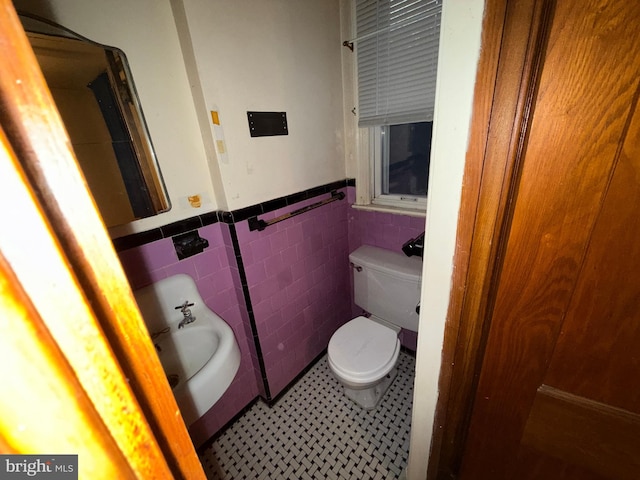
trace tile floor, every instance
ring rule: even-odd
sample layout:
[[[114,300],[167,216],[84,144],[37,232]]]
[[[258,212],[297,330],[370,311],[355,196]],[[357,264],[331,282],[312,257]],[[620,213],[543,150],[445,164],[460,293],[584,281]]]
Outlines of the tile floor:
[[[408,456],[415,359],[402,351],[400,358],[397,377],[375,410],[365,411],[346,398],[330,371],[325,356],[270,408],[261,401],[256,402],[247,412],[229,427],[207,448],[201,453],[200,458],[208,478],[212,480],[235,479],[396,479],[405,468]]]

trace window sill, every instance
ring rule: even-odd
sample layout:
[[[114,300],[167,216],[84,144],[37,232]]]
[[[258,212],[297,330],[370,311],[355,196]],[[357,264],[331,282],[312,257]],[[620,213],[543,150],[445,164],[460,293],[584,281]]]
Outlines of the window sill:
[[[379,212],[395,214],[415,217],[426,218],[426,211],[423,209],[414,209],[392,206],[383,205],[375,204],[368,204],[364,205],[353,204],[351,207],[358,210]]]

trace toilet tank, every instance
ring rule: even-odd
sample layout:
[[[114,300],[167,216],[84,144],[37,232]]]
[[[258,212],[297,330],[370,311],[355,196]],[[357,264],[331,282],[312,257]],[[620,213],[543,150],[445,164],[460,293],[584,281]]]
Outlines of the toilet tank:
[[[403,254],[371,246],[363,245],[349,255],[350,261],[353,265],[354,285],[354,302],[369,313],[385,321],[409,330],[417,331],[419,317],[415,310],[420,298],[422,263],[422,259],[418,257],[408,257]]]

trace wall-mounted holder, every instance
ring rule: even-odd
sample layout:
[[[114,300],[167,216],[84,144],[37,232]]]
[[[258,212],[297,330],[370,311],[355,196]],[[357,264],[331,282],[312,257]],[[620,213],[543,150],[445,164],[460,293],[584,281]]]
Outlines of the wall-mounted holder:
[[[424,231],[421,235],[416,238],[413,238],[404,243],[401,250],[408,256],[418,256],[423,258],[424,244],[424,238],[425,234]]]
[[[203,250],[209,246],[208,240],[200,237],[198,231],[194,230],[183,234],[172,237],[175,249],[179,260],[181,260],[197,254],[203,252]]]

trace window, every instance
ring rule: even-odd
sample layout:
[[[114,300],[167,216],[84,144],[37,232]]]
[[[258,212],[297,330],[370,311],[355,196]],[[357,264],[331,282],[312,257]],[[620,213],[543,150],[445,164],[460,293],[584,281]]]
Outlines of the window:
[[[424,208],[426,199],[434,105],[441,8],[442,0],[355,0],[356,36],[353,42],[356,46],[358,79],[359,127],[369,129],[371,166],[371,203]]]
[[[413,123],[375,127],[374,141],[378,144],[374,148],[373,162],[374,192],[374,201],[378,203],[396,204],[412,202],[419,206],[426,200],[432,129],[433,122],[417,122]]]

